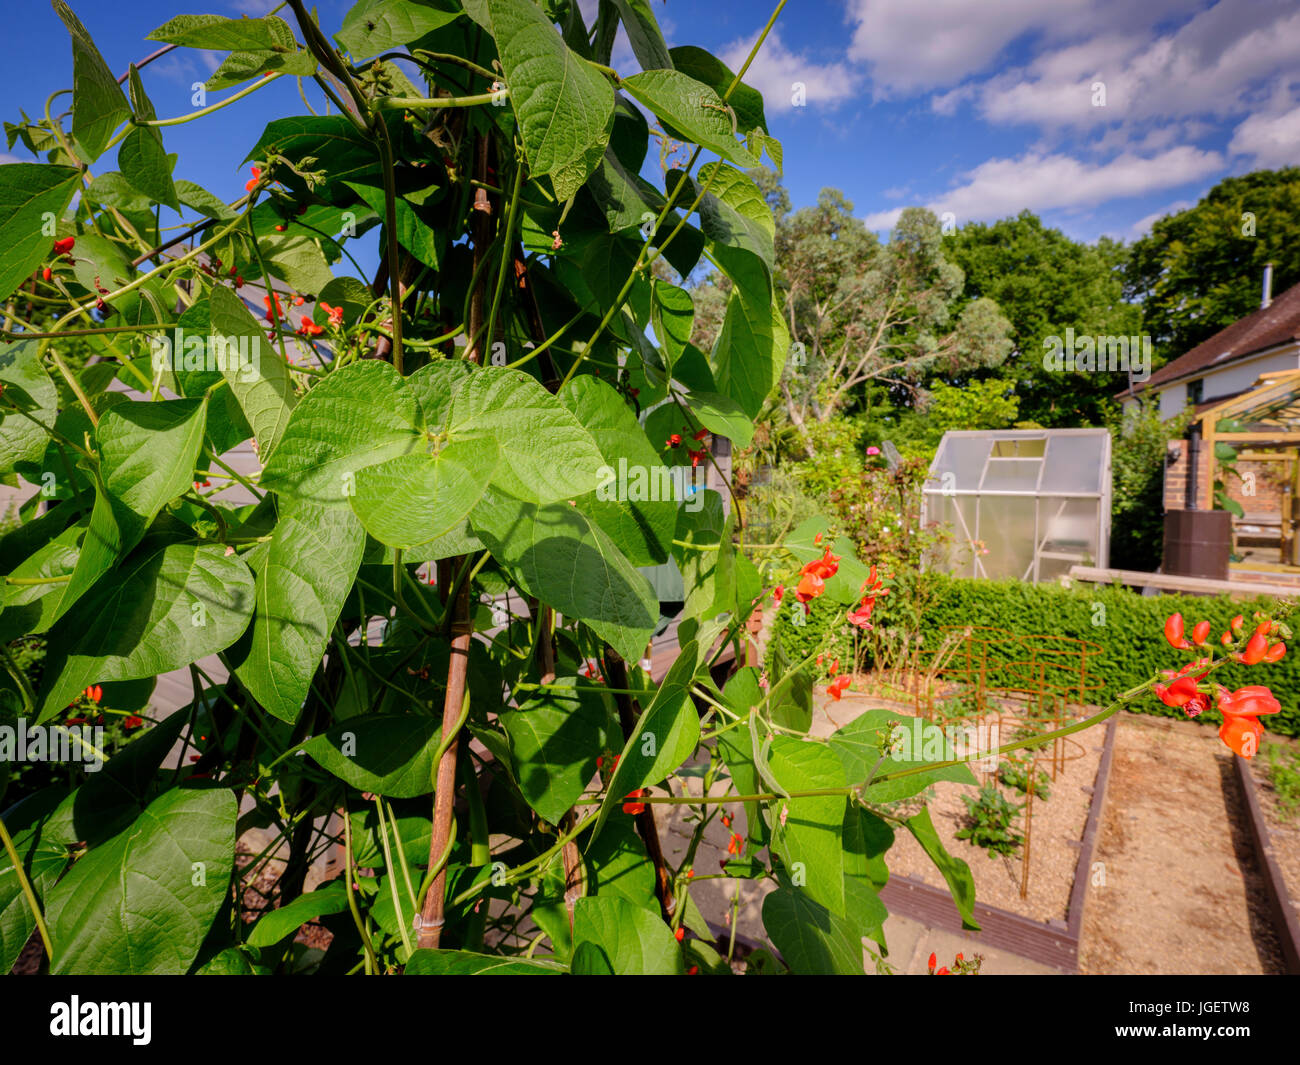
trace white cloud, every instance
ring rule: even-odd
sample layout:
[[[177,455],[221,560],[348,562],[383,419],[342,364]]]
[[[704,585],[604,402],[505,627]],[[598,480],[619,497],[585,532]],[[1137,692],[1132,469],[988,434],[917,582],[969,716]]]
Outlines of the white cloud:
[[[1027,209],[1038,213],[1058,209],[1079,209],[1122,198],[1133,197],[1198,181],[1225,169],[1221,154],[1184,145],[1146,158],[1127,152],[1097,166],[1066,155],[1031,152],[1016,158],[989,159],[964,175],[964,182],[926,205],[937,214],[953,212],[959,225],[971,220],[1003,218]],[[869,228],[877,230],[889,228],[897,221],[900,209],[873,213],[864,220]]]
[[[965,0],[849,0],[849,17],[856,25],[848,56],[870,64],[873,84],[880,96],[954,85],[989,65],[1009,43],[1025,34],[1039,29],[1072,10],[1085,6],[1089,0],[1058,0],[1048,5],[1039,0],[1001,0],[976,4]]]
[[[778,113],[792,110],[796,83],[803,84],[806,103],[836,108],[847,97],[853,94],[861,79],[861,74],[843,62],[820,64],[804,55],[790,51],[783,43],[777,29],[768,34],[753,63],[746,72],[744,80],[763,94],[767,113]],[[757,34],[720,49],[719,56],[732,70],[738,71],[747,57],[756,39]]]
[[[1252,94],[1261,83],[1286,72],[1300,73],[1300,11],[1288,0],[1221,0],[1171,32],[1132,34],[1110,30],[1038,55],[1027,67],[992,78],[979,86],[978,111],[992,122],[1075,126],[1202,115],[1224,116],[1250,109]],[[1105,85],[1105,107],[1092,106],[1092,85],[1100,80]]]
[[[1228,148],[1229,154],[1250,156],[1252,167],[1275,168],[1300,164],[1300,104],[1289,110],[1271,113],[1261,112],[1252,115],[1236,127]]]

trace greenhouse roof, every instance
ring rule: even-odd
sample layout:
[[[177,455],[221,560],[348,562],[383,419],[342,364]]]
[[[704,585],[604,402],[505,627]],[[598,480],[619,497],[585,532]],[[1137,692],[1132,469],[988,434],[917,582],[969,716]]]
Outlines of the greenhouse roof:
[[[1104,489],[1109,461],[1109,432],[1104,429],[1048,429],[1040,430],[1000,430],[950,431],[944,435],[931,466],[931,480],[925,488],[926,493],[941,494],[1101,496]]]

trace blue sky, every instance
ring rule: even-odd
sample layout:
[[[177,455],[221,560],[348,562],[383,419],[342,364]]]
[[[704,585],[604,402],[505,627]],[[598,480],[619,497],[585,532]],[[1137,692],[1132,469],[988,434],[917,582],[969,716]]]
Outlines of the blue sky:
[[[746,80],[764,91],[771,130],[785,145],[785,180],[795,206],[811,203],[822,186],[839,186],[872,228],[886,232],[900,208],[917,203],[952,213],[957,223],[1000,218],[1028,208],[1076,238],[1090,240],[1103,233],[1130,241],[1165,211],[1192,204],[1221,178],[1258,168],[1300,164],[1300,5],[1290,0],[791,0]],[[248,174],[237,166],[270,117],[305,111],[292,81],[285,79],[210,117],[165,130],[166,145],[182,157],[178,173],[231,200],[240,193]],[[70,84],[71,58],[66,32],[48,5],[29,0],[22,20],[10,20],[4,81],[5,120],[16,121],[18,107],[39,115],[49,92]],[[179,11],[262,14],[267,0],[199,0],[181,5],[154,0],[120,0],[110,5],[71,1],[116,73],[153,49],[146,34]],[[771,9],[759,0],[651,0],[670,44],[698,44],[738,66]],[[190,111],[190,84],[207,78],[220,56],[181,49],[146,68],[144,82],[161,117]],[[326,28],[337,28],[352,0],[317,0]],[[617,69],[635,70],[629,46],[621,39],[613,57]],[[1105,85],[1105,106],[1095,106],[1097,82]],[[793,104],[797,83],[804,85],[805,105]],[[20,145],[3,162],[25,158]],[[104,158],[94,171],[115,165]]]

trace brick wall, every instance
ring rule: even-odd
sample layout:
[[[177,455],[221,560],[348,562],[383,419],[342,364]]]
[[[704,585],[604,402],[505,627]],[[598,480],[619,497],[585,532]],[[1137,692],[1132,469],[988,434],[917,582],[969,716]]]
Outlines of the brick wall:
[[[1188,504],[1186,491],[1189,457],[1189,444],[1187,440],[1169,441],[1168,449],[1171,454],[1176,450],[1179,456],[1173,461],[1166,460],[1164,483],[1164,507],[1166,511],[1187,509]],[[1199,458],[1200,469],[1197,479],[1197,503],[1200,508],[1208,508],[1211,497],[1211,457],[1209,449],[1202,446]]]
[[[1229,497],[1240,503],[1246,514],[1257,514],[1280,515],[1282,510],[1283,491],[1291,464],[1278,461],[1239,461],[1236,468],[1241,477],[1229,477],[1228,482]],[[1248,494],[1248,489],[1253,488],[1253,495]]]
[[[1272,461],[1238,461],[1237,466],[1239,477],[1228,477],[1228,494],[1249,514],[1280,514],[1284,488],[1290,467],[1288,463]],[[1169,441],[1169,453],[1178,452],[1178,459],[1166,462],[1164,481],[1164,506],[1166,510],[1185,509],[1187,505],[1186,492],[1189,445],[1187,440]],[[1198,483],[1198,503],[1201,508],[1211,507],[1214,467],[1211,449],[1202,442]],[[1250,482],[1249,474],[1253,474],[1253,496],[1247,493]]]

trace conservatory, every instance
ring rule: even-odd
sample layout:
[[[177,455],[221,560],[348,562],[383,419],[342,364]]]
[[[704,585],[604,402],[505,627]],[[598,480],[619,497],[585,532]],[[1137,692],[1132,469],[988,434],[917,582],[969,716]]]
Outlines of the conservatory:
[[[947,431],[935,455],[923,493],[923,522],[946,524],[951,534],[929,566],[957,576],[1044,581],[1066,575],[1073,565],[1108,566],[1111,501],[1111,439],[1106,429],[1052,429],[1046,430]]]

